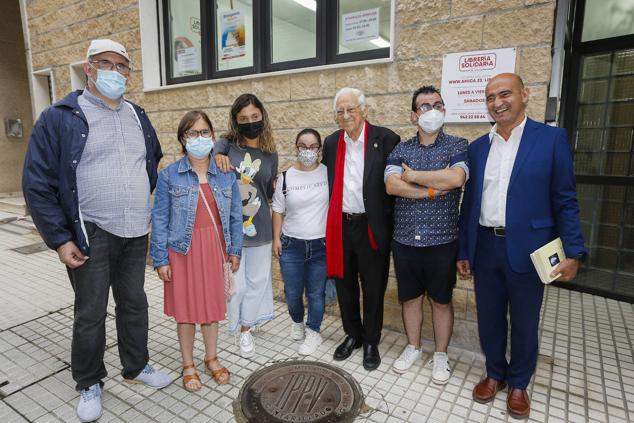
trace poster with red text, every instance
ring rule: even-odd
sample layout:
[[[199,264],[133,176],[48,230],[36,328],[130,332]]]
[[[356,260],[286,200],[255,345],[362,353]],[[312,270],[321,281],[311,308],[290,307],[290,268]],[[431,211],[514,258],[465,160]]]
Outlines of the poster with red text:
[[[486,109],[485,88],[488,81],[494,76],[500,73],[515,72],[516,48],[506,48],[504,49],[496,49],[445,54],[443,60],[442,80],[441,91],[446,111],[445,122],[450,123],[485,122],[492,121]]]

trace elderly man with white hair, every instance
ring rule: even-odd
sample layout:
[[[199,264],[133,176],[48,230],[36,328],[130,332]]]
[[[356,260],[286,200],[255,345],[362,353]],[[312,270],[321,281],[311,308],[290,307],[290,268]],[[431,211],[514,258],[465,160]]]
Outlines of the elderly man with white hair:
[[[336,94],[334,101],[335,120],[341,129],[328,136],[325,140],[323,150],[323,163],[327,166],[330,196],[326,235],[327,267],[328,276],[335,278],[338,298],[346,339],[335,349],[334,360],[346,360],[354,350],[363,346],[363,365],[366,370],[376,369],[381,362],[378,346],[382,330],[384,297],[387,282],[393,223],[392,218],[393,200],[386,192],[383,176],[387,158],[392,150],[400,141],[400,137],[389,129],[369,124],[366,119],[368,110],[363,92],[357,89],[345,87]],[[363,317],[360,308],[360,287],[363,293]]]

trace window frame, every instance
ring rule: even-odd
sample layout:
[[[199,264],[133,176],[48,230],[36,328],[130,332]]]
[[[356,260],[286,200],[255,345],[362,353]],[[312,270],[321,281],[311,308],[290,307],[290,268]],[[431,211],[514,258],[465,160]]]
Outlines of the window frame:
[[[216,70],[217,56],[217,49],[215,36],[217,19],[214,0],[200,0],[201,48],[202,74],[179,77],[172,77],[172,47],[170,39],[169,4],[170,0],[157,0],[157,5],[161,7],[162,19],[159,18],[159,54],[164,55],[163,69],[164,75],[164,87],[180,84],[205,81],[211,82],[228,78],[259,75],[266,76],[270,73],[291,70],[304,70],[309,71],[313,68],[348,63],[352,66],[356,62],[380,59],[391,59],[394,46],[394,0],[390,0],[390,47],[347,53],[337,53],[339,33],[339,8],[340,0],[317,0],[316,21],[316,57],[272,63],[272,27],[264,23],[271,22],[272,8],[272,0],[253,0],[253,66],[220,71]],[[327,22],[336,22],[337,31],[329,31]]]
[[[206,79],[207,71],[207,50],[202,47],[206,35],[205,30],[209,24],[204,21],[210,19],[205,9],[208,2],[204,0],[199,0],[200,10],[201,36],[201,74],[178,77],[172,77],[172,66],[173,64],[171,36],[169,0],[161,0],[162,16],[163,48],[161,53],[164,54],[164,63],[165,81],[166,85],[171,85],[198,81]],[[178,0],[170,0],[173,2]]]

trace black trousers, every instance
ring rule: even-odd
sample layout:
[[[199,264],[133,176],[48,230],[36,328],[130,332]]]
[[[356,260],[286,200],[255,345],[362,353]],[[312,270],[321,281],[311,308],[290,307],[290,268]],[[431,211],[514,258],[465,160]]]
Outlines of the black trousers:
[[[101,229],[91,222],[85,222],[91,250],[90,257],[83,265],[75,269],[66,268],[75,294],[73,334],[71,353],[71,368],[77,391],[101,382],[107,375],[103,360],[106,345],[105,324],[109,292],[111,286],[116,306],[115,308],[119,355],[122,366],[122,377],[129,379],[135,378],[143,369],[149,358],[147,349],[148,327],[148,303],[144,289],[145,261],[148,239],[147,235],[136,238],[120,238]]]
[[[342,230],[343,242],[344,278],[336,280],[337,295],[345,333],[368,344],[378,344],[380,340],[383,321],[383,309],[389,269],[389,253],[383,254],[371,248],[368,233],[368,223],[366,218],[358,218],[354,220],[348,220],[344,217]],[[361,318],[360,301],[360,291],[362,291],[363,307],[363,319]]]

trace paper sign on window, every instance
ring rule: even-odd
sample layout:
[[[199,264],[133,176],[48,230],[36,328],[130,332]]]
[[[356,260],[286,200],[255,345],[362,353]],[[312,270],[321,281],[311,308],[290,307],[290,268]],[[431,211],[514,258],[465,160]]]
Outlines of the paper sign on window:
[[[245,56],[245,43],[246,45],[245,31],[244,16],[241,11],[235,10],[221,12],[221,27],[222,31],[221,42],[221,60],[228,60],[239,57]]]
[[[176,51],[176,56],[177,74],[195,74],[199,72],[199,67],[200,61],[197,47],[190,47],[188,48],[181,48]]]
[[[344,45],[356,42],[373,40],[379,38],[379,8],[365,10],[354,12],[342,15],[343,43]]]

